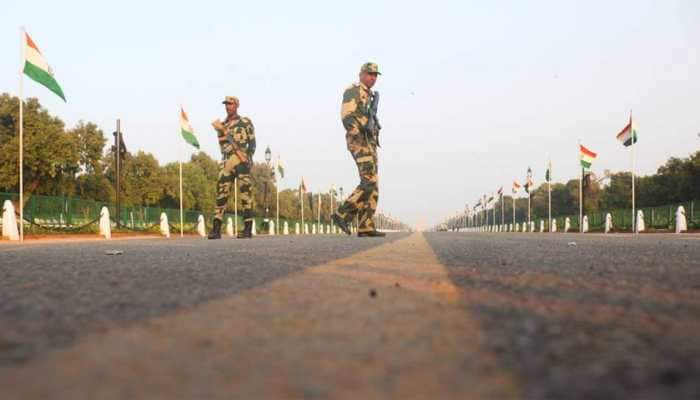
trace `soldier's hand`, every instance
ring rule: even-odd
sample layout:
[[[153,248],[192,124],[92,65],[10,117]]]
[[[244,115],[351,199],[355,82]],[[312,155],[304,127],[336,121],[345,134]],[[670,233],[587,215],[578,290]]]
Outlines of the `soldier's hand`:
[[[224,126],[220,119],[217,119],[212,122],[212,124],[213,128],[218,131],[222,131],[224,130]]]

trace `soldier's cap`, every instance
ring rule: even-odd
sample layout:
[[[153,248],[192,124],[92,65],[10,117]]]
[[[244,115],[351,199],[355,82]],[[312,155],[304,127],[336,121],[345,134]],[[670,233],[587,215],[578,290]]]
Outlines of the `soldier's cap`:
[[[235,96],[226,96],[222,104],[236,103],[234,104],[239,105],[239,99]]]
[[[375,73],[381,76],[381,72],[379,72],[379,68],[377,64],[370,62],[366,62],[368,63],[363,64],[361,68],[361,72],[371,73]]]

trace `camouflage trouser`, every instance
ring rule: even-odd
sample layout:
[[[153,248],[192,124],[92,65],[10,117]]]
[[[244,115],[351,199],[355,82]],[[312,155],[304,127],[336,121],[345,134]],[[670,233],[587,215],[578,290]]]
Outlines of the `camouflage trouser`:
[[[360,183],[352,193],[338,209],[338,213],[346,222],[350,222],[357,214],[359,222],[358,227],[358,232],[367,232],[375,230],[372,218],[375,213],[377,207],[379,190],[378,189],[378,163],[376,145],[367,142],[362,135],[354,135],[348,134],[346,137],[348,144],[348,149],[351,153],[357,165],[360,178]]]
[[[225,212],[230,192],[236,178],[238,179],[239,188],[238,197],[241,203],[241,214],[245,221],[252,220],[252,207],[253,197],[251,192],[252,188],[252,184],[249,165],[240,161],[238,157],[234,155],[220,162],[219,175],[217,185],[217,195],[214,219],[222,220]]]

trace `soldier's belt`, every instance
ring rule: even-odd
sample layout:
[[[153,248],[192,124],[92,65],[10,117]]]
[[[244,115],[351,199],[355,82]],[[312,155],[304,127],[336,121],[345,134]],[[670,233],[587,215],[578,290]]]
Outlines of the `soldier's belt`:
[[[356,159],[356,162],[360,163],[361,162],[370,162],[374,161],[374,160],[373,156],[364,156]]]

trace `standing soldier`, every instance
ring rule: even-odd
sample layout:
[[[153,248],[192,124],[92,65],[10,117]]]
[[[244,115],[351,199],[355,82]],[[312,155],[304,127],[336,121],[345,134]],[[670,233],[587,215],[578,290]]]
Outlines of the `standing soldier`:
[[[244,220],[244,230],[238,234],[238,238],[251,238],[253,218],[252,211],[252,187],[250,174],[256,145],[254,127],[250,119],[238,115],[239,99],[234,96],[227,96],[223,102],[226,109],[227,117],[223,123],[218,119],[211,124],[217,132],[222,158],[217,185],[217,195],[213,228],[208,239],[220,239],[222,221],[231,189],[236,177],[240,183],[239,188],[242,214]]]
[[[358,168],[360,179],[360,184],[338,209],[331,219],[347,234],[351,234],[348,224],[357,214],[358,217],[358,237],[381,237],[386,235],[376,230],[372,219],[377,207],[378,197],[378,167],[377,148],[379,144],[378,137],[380,127],[376,118],[378,94],[371,90],[380,74],[377,64],[368,62],[362,65],[359,76],[360,82],[352,85],[344,91],[341,113],[342,123],[346,131],[347,148],[352,155]]]

